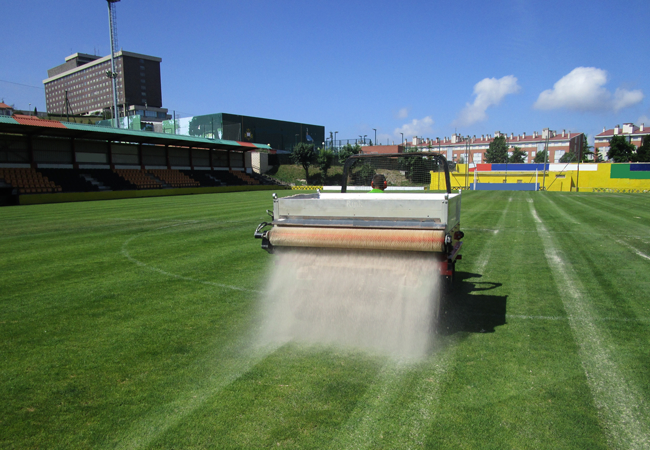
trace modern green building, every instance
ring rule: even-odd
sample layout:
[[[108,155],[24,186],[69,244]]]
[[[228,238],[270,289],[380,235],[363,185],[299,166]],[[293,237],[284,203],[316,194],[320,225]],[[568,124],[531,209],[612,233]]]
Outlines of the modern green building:
[[[312,144],[317,148],[321,148],[325,139],[325,126],[300,123],[223,113],[211,114],[163,121],[163,133],[184,135],[207,138],[267,144],[273,149],[291,151],[296,144],[302,142]]]

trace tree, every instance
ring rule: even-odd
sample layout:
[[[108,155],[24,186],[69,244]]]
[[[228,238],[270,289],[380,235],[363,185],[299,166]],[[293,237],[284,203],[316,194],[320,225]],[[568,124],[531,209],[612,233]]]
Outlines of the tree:
[[[534,163],[544,163],[546,162],[547,154],[547,150],[538,151],[534,159]]]
[[[642,145],[636,150],[635,161],[638,162],[650,162],[650,134],[644,137]]]
[[[508,160],[508,148],[505,136],[498,136],[491,142],[485,156],[486,160],[486,163],[506,163]]]
[[[564,154],[559,160],[560,163],[566,163],[577,162],[578,159],[574,152],[570,151],[565,153]]]
[[[612,160],[618,163],[631,161],[633,155],[635,151],[635,146],[627,141],[626,138],[620,135],[617,135],[612,137],[609,150],[607,154],[608,159]]]
[[[331,150],[325,149],[321,149],[318,154],[317,159],[317,163],[322,175],[320,176],[323,181],[327,176],[327,172],[332,165],[334,158],[334,154]]]
[[[588,144],[588,136],[587,134],[583,134],[583,144],[582,148],[581,157],[582,157],[581,162],[589,162],[593,160],[589,157],[589,156],[594,154],[594,152],[590,149],[594,148]],[[593,161],[594,161],[595,163],[596,159],[594,156]]]
[[[343,164],[347,158],[353,155],[359,154],[361,150],[361,147],[357,144],[356,143],[353,147],[352,145],[348,143],[340,149],[338,156],[339,161],[342,165]]]
[[[510,163],[522,163],[526,162],[526,158],[527,154],[518,147],[514,147],[512,154],[508,159],[509,164]]]
[[[307,144],[301,142],[294,147],[292,152],[290,156],[291,160],[294,164],[300,164],[305,171],[305,175],[307,183],[309,183],[309,168],[314,160],[315,154],[314,148],[313,144]]]

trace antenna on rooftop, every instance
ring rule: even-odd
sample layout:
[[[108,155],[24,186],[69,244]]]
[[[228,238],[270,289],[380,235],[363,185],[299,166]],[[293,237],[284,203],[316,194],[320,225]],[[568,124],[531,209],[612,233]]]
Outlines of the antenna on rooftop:
[[[111,70],[107,72],[107,76],[112,79],[113,99],[113,109],[114,107],[113,117],[115,120],[115,126],[119,129],[119,111],[118,106],[117,83],[117,75],[115,67],[115,48],[117,44],[116,13],[113,4],[121,0],[107,0],[108,5],[110,38],[111,54]]]

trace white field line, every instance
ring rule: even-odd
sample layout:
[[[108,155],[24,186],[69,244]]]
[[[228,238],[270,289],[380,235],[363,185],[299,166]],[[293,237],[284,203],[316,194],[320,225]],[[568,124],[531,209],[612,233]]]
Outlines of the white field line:
[[[482,275],[485,271],[491,254],[493,241],[490,239],[486,244],[482,252],[479,256],[476,261],[476,269],[477,273]],[[494,233],[495,237],[500,227],[502,227],[504,221],[510,205],[510,202],[508,202],[501,215],[497,224],[497,230],[490,230]]]
[[[594,320],[597,322],[609,322],[607,321],[616,322],[646,323],[650,323],[650,318],[619,318],[613,317],[591,318],[585,318],[577,317],[572,320],[581,321]],[[567,321],[570,319],[565,316],[550,316],[528,315],[506,314],[506,319],[538,320],[559,321]]]
[[[453,343],[431,357],[437,359],[435,365],[427,375],[418,380],[410,392],[415,400],[407,405],[400,403],[400,397],[403,393],[404,383],[409,377],[409,366],[385,366],[377,381],[365,394],[360,407],[354,410],[345,424],[341,427],[337,436],[328,446],[332,449],[350,449],[389,448],[423,448],[433,420],[439,399],[439,388],[445,379],[447,368],[453,355],[451,351],[456,347]],[[385,442],[383,434],[387,422],[399,423],[399,430],[393,441]],[[391,435],[396,431],[391,429]]]
[[[537,230],[522,230],[516,227],[510,227],[497,229],[493,229],[470,227],[463,227],[462,231],[471,231],[491,233],[497,234],[500,232],[532,233],[537,234]],[[576,231],[554,231],[553,234],[558,235],[570,235],[574,234],[586,237],[603,238],[611,238],[611,234]],[[639,240],[644,243],[649,245],[650,241],[646,240],[646,236],[626,235],[627,237]]]
[[[165,276],[174,278],[190,282],[193,282],[215,287],[245,292],[261,293],[261,291],[254,290],[236,286],[213,282],[200,280],[193,278],[171,273],[150,265],[138,260],[129,254],[128,247],[131,242],[143,233],[139,233],[129,238],[123,243],[121,251],[123,255],[130,261],[141,267],[142,267]],[[186,222],[169,225],[157,228],[153,231],[166,229],[189,224],[197,223],[197,221],[189,221],[191,222]]]
[[[577,343],[581,360],[586,377],[610,444],[611,448],[632,449],[650,449],[650,413],[644,405],[642,394],[624,378],[613,357],[615,349],[611,348],[608,339],[595,325],[597,314],[592,310],[590,302],[584,295],[585,290],[570,264],[565,263],[559,250],[555,247],[553,238],[539,219],[534,207],[530,202],[530,212],[537,220],[536,225],[538,232],[544,243],[544,252],[568,317],[569,323]]]
[[[645,254],[626,242],[623,241],[618,239],[613,239],[618,243],[626,247],[635,253],[639,256],[647,260],[650,260],[650,256]]]

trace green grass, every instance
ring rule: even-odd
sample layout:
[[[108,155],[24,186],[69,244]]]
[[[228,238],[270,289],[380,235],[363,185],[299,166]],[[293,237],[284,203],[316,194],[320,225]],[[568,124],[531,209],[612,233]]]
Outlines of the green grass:
[[[466,234],[454,292],[446,300],[444,317],[434,353],[421,362],[406,365],[356,351],[286,345],[276,349],[252,349],[251,342],[258,326],[258,295],[272,259],[251,236],[271,204],[271,192],[250,192],[0,208],[0,266],[0,448],[94,449],[309,448],[481,448],[554,449],[647,448],[650,431],[650,259],[650,198],[644,195],[510,192],[464,192],[461,223]]]

